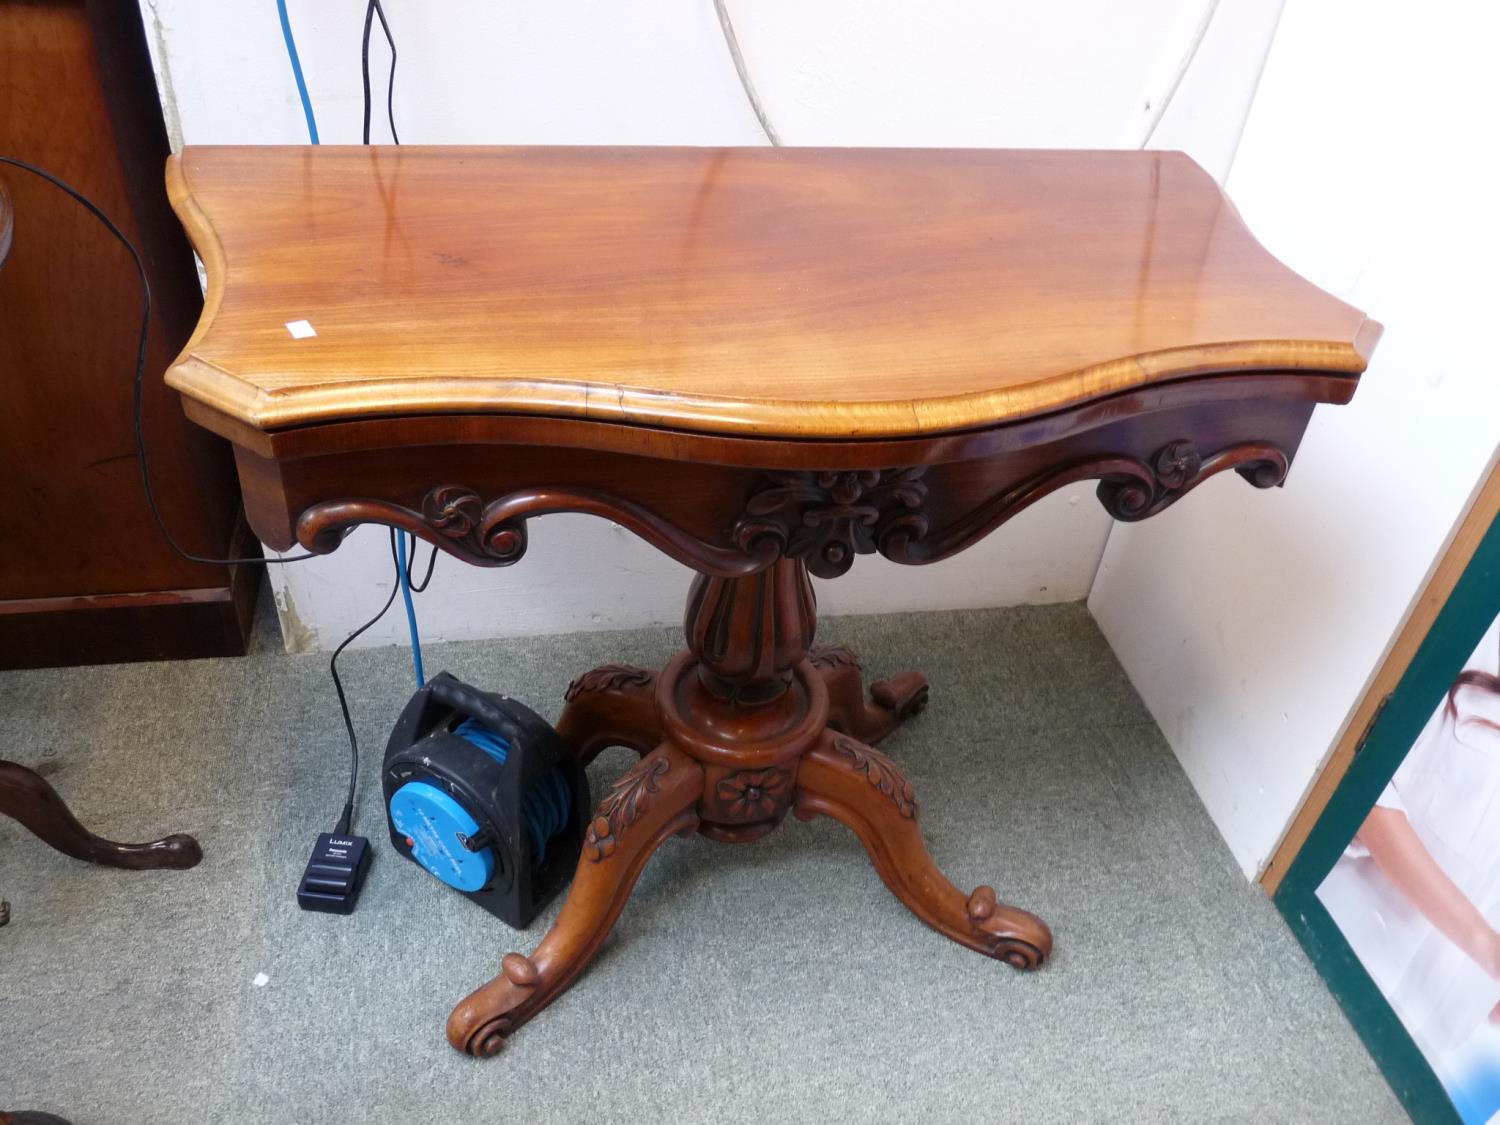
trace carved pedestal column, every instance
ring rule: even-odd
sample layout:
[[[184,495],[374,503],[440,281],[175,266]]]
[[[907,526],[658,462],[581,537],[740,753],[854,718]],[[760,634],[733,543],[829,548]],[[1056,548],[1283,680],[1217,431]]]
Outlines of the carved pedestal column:
[[[815,599],[806,567],[800,560],[783,559],[755,576],[728,579],[699,576],[690,593],[684,628],[689,648],[670,664],[658,681],[658,708],[666,737],[705,768],[705,791],[699,807],[700,832],[719,841],[738,842],[756,838],[775,828],[790,808],[795,791],[798,759],[811,748],[828,723],[828,693],[820,675],[806,658],[816,626]]]

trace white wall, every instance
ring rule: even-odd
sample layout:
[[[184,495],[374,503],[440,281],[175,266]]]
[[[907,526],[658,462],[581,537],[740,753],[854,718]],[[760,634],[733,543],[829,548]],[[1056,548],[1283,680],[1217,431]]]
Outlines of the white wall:
[[[985,4],[969,0],[729,0],[746,61],[768,112],[787,144],[1137,147],[1159,115],[1152,147],[1183,147],[1218,176],[1227,170],[1279,12],[1276,0],[1141,0],[1133,5],[1084,0],[1047,4]],[[385,1],[400,50],[396,100],[398,128],[405,143],[616,143],[757,144],[765,141],[738,85],[710,0],[554,0],[545,4]],[[421,609],[425,637],[450,638],[631,626],[679,619],[688,574],[616,528],[583,517],[534,521],[529,556],[513,570],[483,571],[445,559]],[[141,0],[173,143],[302,143],[306,136],[273,5]],[[820,587],[828,613],[983,606],[1083,598],[1090,587],[1110,525],[1086,485],[1039,503],[975,550],[919,573],[862,558],[848,577]],[[329,649],[382,602],[388,583],[384,535],[366,529],[329,558],[271,572],[291,646]],[[358,55],[364,0],[291,0],[290,13],[324,143],[359,141],[361,103]],[[1163,116],[1161,106],[1205,18],[1212,13],[1202,44]],[[361,643],[400,643],[405,624],[394,614]]]
[[[1415,7],[1395,0],[1294,0],[1286,8],[1227,186],[1252,230],[1289,265],[1386,324],[1386,334],[1351,406],[1318,409],[1283,490],[1259,493],[1228,474],[1150,522],[1114,529],[1089,604],[1246,873],[1255,876],[1269,857],[1414,597],[1500,438],[1500,389],[1493,349],[1500,239],[1495,216],[1495,113],[1500,95],[1492,53],[1500,32],[1496,6],[1441,0]]]

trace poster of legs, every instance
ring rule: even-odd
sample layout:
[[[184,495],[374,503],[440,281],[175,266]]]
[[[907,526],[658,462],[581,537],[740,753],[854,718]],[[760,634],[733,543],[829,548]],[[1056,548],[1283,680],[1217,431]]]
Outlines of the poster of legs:
[[[1466,1125],[1500,1120],[1500,620],[1496,619],[1445,695],[1364,822],[1317,889],[1317,896],[1432,1068]]]

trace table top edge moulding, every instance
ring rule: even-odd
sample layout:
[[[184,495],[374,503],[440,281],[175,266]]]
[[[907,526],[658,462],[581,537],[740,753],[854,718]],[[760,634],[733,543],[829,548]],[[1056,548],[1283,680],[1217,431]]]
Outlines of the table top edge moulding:
[[[1305,373],[1357,380],[1381,332],[1373,321],[1292,273],[1254,240],[1217,184],[1182,153],[815,149],[187,147],[167,165],[168,192],[209,276],[203,319],[166,380],[210,415],[262,432],[382,416],[492,414],[581,419],[721,436],[838,441],[952,434],[1032,418],[1168,381],[1258,372]],[[292,336],[296,321],[308,321],[316,336]]]

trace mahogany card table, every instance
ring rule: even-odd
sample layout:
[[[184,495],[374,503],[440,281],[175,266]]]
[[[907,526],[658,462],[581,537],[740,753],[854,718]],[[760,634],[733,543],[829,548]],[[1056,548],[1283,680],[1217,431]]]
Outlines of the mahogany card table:
[[[504,956],[499,974],[455,1007],[447,1032],[456,1048],[486,1056],[576,980],[605,939],[651,853],[673,834],[738,844],[772,832],[787,814],[834,817],[858,835],[885,884],[923,922],[954,941],[1021,970],[1038,967],[1053,946],[1046,924],[985,887],[955,888],[925,849],[913,787],[876,743],[928,703],[928,683],[915,671],[866,686],[852,651],[815,644],[814,577],[837,578],[863,553],[918,566],[952,557],[1057,488],[1089,479],[1116,520],[1143,520],[1225,469],[1262,489],[1282,484],[1315,404],[1349,401],[1381,328],[1283,266],[1255,241],[1214,181],[1182,153],[803,149],[189,147],[167,167],[171,198],[208,271],[203,320],[168,377],[193,419],[233,442],[251,526],[271,548],[330,552],[361,522],[398,526],[477,566],[510,566],[525,556],[530,519],[567,510],[614,520],[697,573],[686,600],[686,648],[659,671],[609,664],[568,685],[559,733],[583,762],[615,744],[641,755],[598,804],[565,905],[536,949]]]

